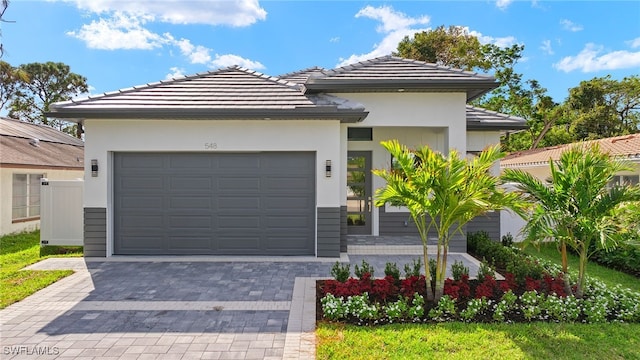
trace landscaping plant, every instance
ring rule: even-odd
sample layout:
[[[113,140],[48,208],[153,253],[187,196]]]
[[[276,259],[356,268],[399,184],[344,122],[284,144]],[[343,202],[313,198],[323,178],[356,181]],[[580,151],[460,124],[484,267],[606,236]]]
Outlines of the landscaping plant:
[[[558,242],[562,261],[566,292],[575,294],[579,299],[584,296],[587,262],[596,249],[613,249],[629,235],[630,230],[636,231],[637,227],[629,226],[628,217],[637,215],[633,210],[637,210],[640,199],[640,185],[608,187],[617,173],[632,169],[628,163],[614,159],[600,150],[598,146],[575,146],[561,154],[559,162],[549,161],[551,176],[548,183],[544,183],[530,174],[518,169],[506,169],[502,180],[517,184],[518,191],[534,205],[525,218],[527,222],[523,230],[526,242],[538,244],[548,239],[552,239]],[[579,264],[577,286],[574,293],[571,287],[568,275],[567,247],[571,248],[579,255]]]
[[[386,185],[376,190],[375,206],[383,206],[388,203],[407,207],[422,239],[425,270],[425,279],[429,285],[434,280],[435,286],[432,293],[431,286],[427,286],[427,298],[438,301],[443,296],[449,243],[455,233],[463,234],[463,226],[474,218],[492,210],[499,210],[509,207],[519,211],[518,202],[518,194],[505,192],[500,186],[500,179],[490,173],[491,166],[503,156],[498,146],[490,147],[472,159],[461,157],[456,150],[450,150],[447,156],[426,146],[411,151],[396,140],[391,140],[380,143],[394,158],[397,165],[390,169],[377,169],[372,172],[386,181]],[[426,236],[433,227],[438,236],[436,252],[436,269],[433,275],[430,270]]]

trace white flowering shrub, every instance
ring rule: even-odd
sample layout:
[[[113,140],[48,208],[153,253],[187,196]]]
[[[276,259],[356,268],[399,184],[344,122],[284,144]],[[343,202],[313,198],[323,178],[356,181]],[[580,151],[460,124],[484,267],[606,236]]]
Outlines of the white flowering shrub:
[[[362,294],[355,296],[348,296],[346,303],[347,313],[353,316],[358,319],[363,320],[373,320],[379,318],[380,311],[377,304],[371,304],[369,301],[369,296],[366,292]]]
[[[391,323],[392,322],[401,320],[407,317],[409,308],[408,301],[406,297],[400,297],[400,299],[394,302],[387,304],[384,308],[384,312]]]
[[[440,299],[436,307],[430,310],[428,316],[433,320],[438,322],[442,322],[450,320],[454,318],[456,314],[456,305],[454,300],[447,295],[443,295]]]
[[[460,317],[466,322],[470,322],[480,313],[487,309],[489,305],[489,301],[485,297],[478,299],[471,299],[467,304],[466,308],[460,312]]]
[[[513,310],[516,305],[516,301],[518,300],[518,296],[514,294],[511,290],[510,290],[505,293],[500,301],[495,304],[494,308],[494,312],[492,318],[497,321],[501,321],[501,322],[505,320],[505,313],[509,312],[509,311]]]
[[[410,319],[411,317],[414,321],[419,319],[423,317],[425,312],[425,302],[424,297],[417,293],[415,293],[412,301],[411,306],[408,310],[408,315]]]
[[[347,313],[347,308],[342,297],[336,297],[330,293],[329,293],[321,299],[321,303],[324,316],[325,317],[333,321],[341,320],[345,318]]]
[[[522,294],[521,298],[520,296],[522,311],[524,316],[528,321],[539,319],[543,319],[541,316],[541,309],[540,304],[544,299],[544,294],[540,295],[534,290],[532,291],[528,291]]]

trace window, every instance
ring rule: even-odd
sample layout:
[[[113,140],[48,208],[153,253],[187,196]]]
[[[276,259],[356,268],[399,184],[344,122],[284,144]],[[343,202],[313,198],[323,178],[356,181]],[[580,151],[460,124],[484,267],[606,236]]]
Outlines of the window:
[[[45,176],[42,174],[13,174],[12,195],[12,220],[17,221],[27,219],[36,218],[40,216],[40,179]]]
[[[373,128],[348,128],[347,131],[348,141],[371,141],[373,140],[372,129]]]
[[[620,186],[631,185],[635,185],[639,183],[640,177],[639,175],[622,175],[620,176],[614,176],[613,180],[609,183],[609,186],[612,187],[617,185]]]

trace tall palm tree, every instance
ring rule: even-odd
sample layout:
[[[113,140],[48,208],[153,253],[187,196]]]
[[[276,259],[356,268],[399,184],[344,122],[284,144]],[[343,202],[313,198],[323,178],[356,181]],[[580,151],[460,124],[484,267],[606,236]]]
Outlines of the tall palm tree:
[[[461,158],[455,149],[446,156],[425,146],[414,151],[394,140],[380,143],[395,159],[396,167],[391,169],[377,169],[372,172],[386,181],[386,186],[376,190],[375,206],[383,206],[387,203],[395,205],[403,205],[407,207],[418,229],[422,241],[428,298],[438,301],[443,294],[449,242],[455,233],[463,234],[464,225],[474,218],[492,210],[498,210],[508,207],[517,207],[519,194],[507,193],[500,188],[499,178],[490,174],[490,167],[503,156],[498,146],[487,149],[471,160]],[[431,228],[435,229],[438,235],[436,262],[435,287],[431,294],[429,262],[427,247],[427,235]]]
[[[608,187],[617,172],[633,170],[629,163],[613,159],[607,154],[602,152],[597,145],[589,146],[577,145],[564,152],[557,163],[550,161],[551,176],[547,184],[520,169],[506,169],[503,177],[503,181],[515,183],[520,192],[534,205],[527,218],[528,222],[524,227],[525,241],[537,244],[548,239],[553,239],[558,243],[561,255],[563,272],[567,293],[572,293],[569,281],[567,259],[567,247],[572,248],[579,256],[578,280],[575,293],[576,297],[583,297],[587,262],[595,250],[613,248],[624,238],[626,230],[624,226],[626,218],[633,213],[632,208],[637,207],[640,200],[640,186]]]

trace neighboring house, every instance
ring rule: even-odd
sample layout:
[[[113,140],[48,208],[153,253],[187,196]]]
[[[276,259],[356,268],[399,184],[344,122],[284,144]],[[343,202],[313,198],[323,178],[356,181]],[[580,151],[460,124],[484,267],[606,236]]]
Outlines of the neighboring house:
[[[412,148],[426,144],[445,153],[451,148],[472,154],[499,142],[500,131],[525,128],[525,120],[468,106],[467,102],[497,87],[495,78],[406,59],[387,56],[331,70],[314,68],[275,77],[236,67],[140,86],[94,97],[53,104],[49,116],[81,122],[86,132],[85,225],[85,256],[103,256],[137,254],[311,255],[334,258],[347,249],[347,235],[416,235],[406,210],[390,207],[375,208],[372,201],[374,190],[385,184],[370,173],[372,168],[389,167],[392,158],[379,144],[381,140],[396,139]],[[493,214],[476,222],[477,226],[499,228],[499,216]],[[452,251],[466,251],[466,240],[461,236],[451,244]]]
[[[84,162],[83,149],[84,143],[80,140],[47,126],[28,123],[6,118],[0,118],[0,200],[0,235],[38,229],[40,222],[40,179],[44,177],[57,180],[66,180],[84,177]]]
[[[622,184],[626,183],[637,184],[640,178],[640,133],[634,134],[568,144],[511,153],[501,160],[500,166],[502,170],[509,168],[517,168],[526,171],[542,181],[547,180],[550,176],[550,171],[549,160],[558,161],[562,153],[566,150],[574,146],[590,146],[596,143],[602,151],[608,153],[615,158],[627,160],[631,163],[634,168],[633,170],[620,173],[615,179],[615,183]]]
[[[621,185],[625,183],[638,184],[640,177],[640,133],[577,143],[567,144],[512,153],[502,159],[500,166],[502,171],[507,168],[513,168],[520,169],[529,173],[543,182],[548,180],[551,174],[549,160],[558,161],[564,151],[574,146],[589,146],[593,144],[598,144],[601,150],[616,158],[627,160],[632,164],[633,170],[618,173],[613,182]],[[501,235],[511,234],[519,242],[522,238],[521,231],[525,224],[524,220],[509,211],[501,211]]]

